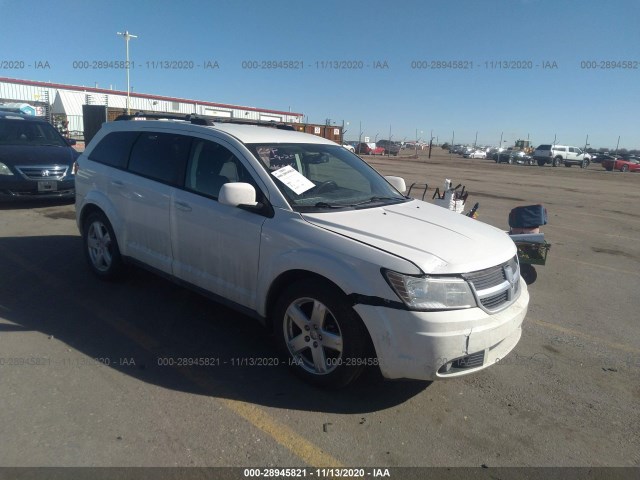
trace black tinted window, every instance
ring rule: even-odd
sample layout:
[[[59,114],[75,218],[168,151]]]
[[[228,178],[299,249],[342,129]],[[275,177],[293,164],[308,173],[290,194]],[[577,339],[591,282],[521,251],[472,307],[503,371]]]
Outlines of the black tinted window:
[[[173,185],[182,185],[191,141],[191,137],[166,133],[142,132],[134,144],[127,170],[149,178]]]
[[[9,118],[0,118],[0,145],[37,146],[59,146],[68,147],[68,146],[58,132],[49,123],[18,119],[13,120]]]
[[[138,132],[113,132],[104,137],[92,151],[89,156],[91,160],[118,168],[125,168],[130,154],[133,143],[138,136]]]

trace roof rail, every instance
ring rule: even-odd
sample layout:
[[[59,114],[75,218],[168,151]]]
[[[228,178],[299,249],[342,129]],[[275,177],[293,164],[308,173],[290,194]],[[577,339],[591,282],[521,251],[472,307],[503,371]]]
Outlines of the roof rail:
[[[202,116],[194,114],[181,115],[177,115],[157,113],[151,113],[138,112],[128,115],[123,114],[117,117],[114,121],[121,121],[141,119],[178,120],[188,122],[197,125],[207,125],[209,126],[221,123],[228,123],[250,125],[270,127],[285,130],[296,130],[293,126],[288,124],[271,121],[263,121],[236,119],[224,117],[216,117]]]

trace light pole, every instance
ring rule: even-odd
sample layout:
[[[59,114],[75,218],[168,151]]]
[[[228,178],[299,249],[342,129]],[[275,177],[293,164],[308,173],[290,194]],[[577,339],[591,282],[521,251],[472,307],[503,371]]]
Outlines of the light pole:
[[[130,74],[129,51],[129,42],[130,38],[138,38],[137,35],[131,35],[126,29],[123,34],[122,32],[117,32],[117,34],[122,36],[125,40],[126,48],[126,64],[127,86],[127,96],[126,105],[127,115],[131,114],[130,113]]]

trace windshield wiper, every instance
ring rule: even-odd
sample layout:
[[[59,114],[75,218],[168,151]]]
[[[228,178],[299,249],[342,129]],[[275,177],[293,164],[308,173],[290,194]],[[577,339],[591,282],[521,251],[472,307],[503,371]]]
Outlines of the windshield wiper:
[[[404,198],[392,197],[377,196],[373,196],[368,199],[351,205],[352,206],[359,206],[377,202],[388,201],[400,202],[405,200]]]
[[[329,209],[340,209],[350,207],[353,205],[328,204],[330,203],[324,202],[319,202],[314,205],[314,207],[318,208]]]

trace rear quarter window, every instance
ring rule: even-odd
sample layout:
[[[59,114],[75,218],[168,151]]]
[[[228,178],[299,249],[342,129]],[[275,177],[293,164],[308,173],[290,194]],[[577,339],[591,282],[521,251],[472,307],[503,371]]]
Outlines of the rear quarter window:
[[[537,147],[537,150],[551,150],[551,145],[541,145]]]
[[[88,155],[89,159],[96,162],[122,169],[126,168],[131,149],[134,142],[138,135],[138,132],[112,132],[105,136]]]

